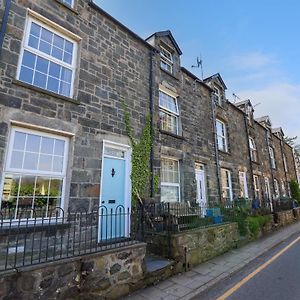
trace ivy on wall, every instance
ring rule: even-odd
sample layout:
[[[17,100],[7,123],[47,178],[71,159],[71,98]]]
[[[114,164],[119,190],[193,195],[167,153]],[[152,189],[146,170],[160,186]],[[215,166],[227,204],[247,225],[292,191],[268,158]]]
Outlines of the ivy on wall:
[[[126,105],[124,102],[124,109],[125,125],[126,131],[131,143],[132,149],[132,170],[131,174],[132,194],[132,202],[133,206],[136,206],[137,202],[143,203],[143,199],[149,197],[150,193],[150,182],[152,174],[150,167],[150,157],[152,146],[152,132],[151,120],[150,115],[147,115],[145,125],[142,131],[140,138],[138,139],[134,137],[129,113]],[[158,182],[158,177],[154,175],[154,185],[156,186]]]

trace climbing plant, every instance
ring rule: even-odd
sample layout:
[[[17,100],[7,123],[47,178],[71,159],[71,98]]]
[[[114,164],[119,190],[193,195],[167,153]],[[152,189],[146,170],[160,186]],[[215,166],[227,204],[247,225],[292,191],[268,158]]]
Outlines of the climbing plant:
[[[145,125],[142,130],[140,138],[134,138],[133,131],[131,123],[130,114],[125,103],[124,104],[124,109],[125,125],[126,131],[131,143],[132,149],[132,170],[131,174],[132,194],[132,203],[134,207],[138,202],[142,203],[144,198],[149,196],[151,187],[150,185],[152,173],[150,169],[150,157],[152,146],[152,128],[150,115],[147,115]],[[158,182],[157,177],[154,177],[154,185]]]

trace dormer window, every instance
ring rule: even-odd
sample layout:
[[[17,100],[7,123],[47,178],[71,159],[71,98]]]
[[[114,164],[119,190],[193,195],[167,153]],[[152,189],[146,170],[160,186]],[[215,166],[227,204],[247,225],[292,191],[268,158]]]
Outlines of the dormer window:
[[[214,100],[217,105],[222,106],[222,102],[221,93],[220,89],[216,87],[214,87],[213,90],[214,90],[213,94]]]
[[[162,69],[170,73],[173,73],[173,57],[172,53],[165,48],[161,46],[160,49],[160,56],[161,58],[160,65]]]

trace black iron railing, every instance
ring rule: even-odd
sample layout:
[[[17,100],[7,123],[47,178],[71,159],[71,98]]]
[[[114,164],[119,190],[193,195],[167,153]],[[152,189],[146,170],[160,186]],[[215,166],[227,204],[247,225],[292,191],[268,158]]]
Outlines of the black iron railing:
[[[129,209],[120,206],[114,209],[109,209],[105,207],[101,207],[94,211],[88,212],[82,209],[75,212],[69,212],[65,213],[61,208],[55,208],[47,218],[43,217],[43,213],[38,209],[33,210],[31,209],[15,218],[15,212],[7,210],[0,212],[1,223],[0,224],[0,270],[16,269],[23,266],[38,264],[86,254],[99,252],[136,243],[136,237],[132,230],[132,220],[138,220]]]

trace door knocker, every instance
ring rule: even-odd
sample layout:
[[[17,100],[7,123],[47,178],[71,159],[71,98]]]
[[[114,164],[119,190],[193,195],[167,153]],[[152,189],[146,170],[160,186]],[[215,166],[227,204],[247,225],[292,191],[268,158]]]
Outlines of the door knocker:
[[[116,173],[114,168],[112,168],[111,175],[113,178],[115,176],[115,172]]]

